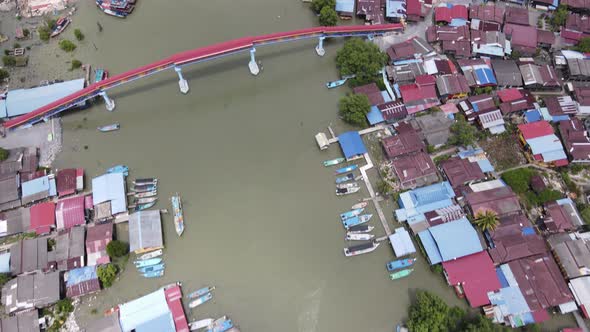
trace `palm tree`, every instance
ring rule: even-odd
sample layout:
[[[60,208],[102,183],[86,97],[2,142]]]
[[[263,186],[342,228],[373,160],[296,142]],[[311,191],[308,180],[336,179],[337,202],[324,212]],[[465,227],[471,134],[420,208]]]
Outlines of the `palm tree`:
[[[476,213],[475,218],[475,224],[483,230],[483,231],[488,230],[494,230],[498,226],[499,220],[498,216],[496,212],[492,210],[483,210]]]

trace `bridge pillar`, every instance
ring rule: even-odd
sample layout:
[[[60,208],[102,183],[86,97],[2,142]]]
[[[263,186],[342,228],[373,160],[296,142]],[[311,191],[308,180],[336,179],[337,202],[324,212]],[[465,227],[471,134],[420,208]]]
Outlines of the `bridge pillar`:
[[[186,94],[187,94],[189,90],[189,86],[187,80],[183,78],[182,72],[180,67],[176,67],[175,65],[174,69],[178,75],[179,79],[179,86],[181,93]]]
[[[323,42],[325,38],[324,36],[320,37],[319,36],[319,40],[318,44],[315,49],[318,56],[323,56],[325,55],[325,51],[323,47]]]
[[[105,91],[103,91],[99,93],[103,97],[107,110],[109,111],[113,111],[115,108],[115,102],[111,99],[110,99]]]
[[[249,69],[252,75],[258,75],[260,71],[260,69],[257,62],[256,61],[255,54],[256,50],[257,49],[253,48],[250,51],[250,56]]]

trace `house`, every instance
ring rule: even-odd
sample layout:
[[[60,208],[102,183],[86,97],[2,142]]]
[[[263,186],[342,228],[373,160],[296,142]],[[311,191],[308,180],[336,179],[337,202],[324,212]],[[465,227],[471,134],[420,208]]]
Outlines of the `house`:
[[[37,310],[33,310],[26,312],[22,313],[10,317],[6,317],[0,320],[0,327],[1,331],[18,332],[37,332],[41,331],[40,326],[39,314]]]
[[[351,131],[340,134],[338,137],[338,141],[340,145],[346,160],[354,160],[359,158],[368,152],[361,138],[359,133],[356,131]]]
[[[383,10],[381,3],[381,0],[356,0],[356,15],[364,18],[366,22],[374,25],[386,23],[385,22]]]
[[[574,97],[578,104],[578,107],[579,113],[584,114],[590,114],[590,87],[576,87],[574,90]]]
[[[452,157],[448,159],[440,162],[440,166],[449,182],[453,188],[458,188],[463,186],[470,182],[485,179],[485,175],[479,166],[476,162],[472,162],[468,159],[462,159],[458,157]]]
[[[511,43],[511,47],[513,51],[517,51],[519,55],[526,56],[531,56],[535,54],[538,44],[538,35],[537,28],[530,26],[526,25],[526,26],[515,24],[506,24],[504,31],[506,37],[510,39]]]
[[[85,196],[77,196],[73,197],[62,199],[57,202],[55,212],[56,221],[58,230],[65,229],[80,225],[84,225],[86,223],[85,214]]]
[[[513,214],[517,214],[521,212],[520,204],[518,198],[508,186],[501,187],[477,192],[466,193],[465,197],[465,201],[472,215],[476,215],[482,212],[491,211],[495,212],[499,217],[508,216]]]
[[[574,203],[569,198],[566,198],[555,201],[544,204],[545,215],[543,219],[544,224],[548,232],[566,232],[575,230],[584,224],[584,223]]]
[[[70,270],[67,274],[67,279],[65,280],[66,286],[66,297],[73,298],[93,293],[100,291],[100,285],[95,266],[88,266],[86,267],[82,267]]]
[[[450,128],[454,121],[450,119],[442,112],[435,112],[430,114],[418,117],[411,121],[413,127],[420,130],[419,133],[426,141],[430,146],[438,147],[446,144],[451,134],[450,132]]]
[[[569,280],[568,286],[572,293],[577,303],[580,308],[584,318],[590,318],[590,276],[586,276]]]
[[[163,248],[162,230],[160,212],[157,210],[147,210],[136,212],[130,215],[129,226],[130,251],[137,253]]]
[[[547,49],[551,49],[555,42],[555,36],[553,32],[552,31],[537,29],[537,46],[543,48]]]
[[[523,80],[516,62],[513,60],[491,59],[491,65],[496,77],[498,86],[503,87],[519,87],[523,86]]]
[[[577,103],[573,100],[571,96],[552,96],[548,97],[544,97],[543,100],[545,103],[547,110],[552,118],[552,122],[557,122],[569,120],[570,116],[576,115],[578,112],[578,107]]]
[[[56,302],[60,299],[60,295],[61,285],[59,272],[41,273],[39,272],[34,274],[20,275],[15,278],[8,281],[2,288],[2,303],[5,307],[6,314],[10,314],[35,308],[40,309],[48,306]]]
[[[426,253],[430,265],[434,265],[440,263],[454,260],[483,251],[483,248],[477,232],[466,217],[458,220],[441,224],[419,232],[418,236]],[[456,240],[461,238],[461,242]]]
[[[505,12],[504,8],[500,6],[496,6],[492,4],[488,4],[484,5],[474,5],[470,7],[471,30],[496,31],[501,31],[501,28],[504,23],[504,18]]]
[[[30,147],[28,148],[20,148],[8,149],[9,154],[7,159],[1,162],[0,163],[0,175],[4,175],[13,173],[18,172],[22,179],[28,179],[28,177],[31,173],[35,173],[37,171],[38,163],[38,152],[37,148]]]
[[[408,114],[407,110],[403,102],[399,101],[391,101],[393,102],[388,102],[377,106],[377,108],[381,113],[384,120],[388,123],[395,123],[400,120],[404,119]]]
[[[471,91],[466,79],[464,75],[458,74],[452,74],[450,75],[445,75],[437,76],[436,81],[436,85],[440,96],[444,99],[456,99],[465,98]]]
[[[483,129],[488,129],[491,134],[498,134],[502,133],[506,131],[504,124],[505,123],[502,112],[498,109],[486,112],[482,112],[478,114],[478,121]]]
[[[435,78],[430,75],[423,75],[416,77],[416,83],[413,84],[403,85],[398,88],[400,92],[407,111],[409,115],[414,114],[440,104],[440,101],[437,95],[435,85]]]
[[[562,38],[566,43],[571,44],[576,44],[584,37],[590,37],[590,17],[578,14],[574,14],[570,13],[566,19],[565,26],[561,28],[560,34]]]
[[[453,205],[434,210],[435,211],[429,211],[424,213],[428,226],[430,227],[453,221],[458,220],[466,216],[460,205]]]
[[[400,182],[401,189],[408,189],[428,185],[438,181],[438,176],[436,168],[430,156],[424,152],[418,152],[410,154],[406,154],[390,162],[396,175]]]
[[[431,58],[424,61],[424,66],[426,73],[430,75],[434,75],[439,74],[439,75],[452,74],[457,74],[458,70],[452,60],[447,59]]]
[[[57,194],[56,184],[54,174],[43,176],[32,180],[23,182],[21,185],[22,192],[22,196],[21,200],[24,205],[51,197],[56,196]]]
[[[499,223],[495,229],[491,230],[487,230],[484,234],[489,244],[488,252],[495,265],[503,264],[518,259],[545,253],[548,251],[544,238],[537,234],[527,217],[523,213],[519,213],[499,218]]]
[[[590,58],[583,59],[575,58],[567,58],[567,70],[569,80],[585,81],[590,80]]]
[[[425,213],[437,210],[454,205],[453,200],[455,193],[448,181],[438,183],[415,189],[401,193],[398,202],[400,208],[395,211],[395,219],[401,222],[407,222],[415,233],[430,227],[426,219]]]
[[[561,0],[561,2],[559,3],[566,5],[570,11],[589,14],[590,12],[590,0]]]
[[[108,173],[92,179],[92,191],[93,203],[95,207],[95,218],[98,220],[108,219],[117,214],[127,212],[127,206],[124,175],[121,173]]]
[[[575,233],[570,234],[560,233],[549,236],[547,240],[555,258],[562,271],[568,280],[584,276],[590,276],[590,243],[588,239]]]
[[[541,10],[554,10],[558,7],[559,1],[557,0],[530,0],[530,5],[535,8]]]
[[[497,109],[496,103],[493,96],[489,94],[481,94],[474,96],[468,97],[467,100],[462,101],[459,103],[459,107],[463,112],[467,121],[473,123],[478,117],[478,113],[482,113],[492,111]]]
[[[387,49],[386,52],[393,63],[404,60],[419,59],[430,55],[435,54],[433,48],[422,38],[418,37],[414,37],[398,44],[394,44]]]
[[[590,162],[590,138],[588,138],[588,134],[581,120],[574,117],[569,120],[559,122],[559,129],[564,145],[566,151],[569,156],[572,163],[586,163]]]
[[[485,152],[480,148],[473,148],[471,147],[467,148],[459,147],[457,155],[462,159],[467,159],[471,162],[477,163],[483,173],[490,173],[495,171],[488,158],[487,157]],[[473,188],[476,184],[471,183],[469,186],[473,191],[477,191]],[[491,182],[492,181],[488,181],[483,184]]]
[[[461,59],[457,61],[461,69],[465,76],[470,87],[477,87],[496,86],[497,82],[493,72],[488,62],[483,59]]]
[[[506,7],[505,14],[505,24],[514,24],[526,26],[529,26],[529,13],[527,8],[510,6],[511,7]]]
[[[395,229],[393,234],[388,237],[395,255],[397,257],[401,257],[412,254],[416,253],[416,249],[410,236],[409,232],[403,227],[400,227]]]
[[[335,9],[338,15],[342,18],[352,18],[355,12],[354,10],[355,4],[355,0],[336,0]]]
[[[400,84],[405,83],[413,83],[416,77],[427,74],[421,62],[414,62],[404,63],[396,65],[386,67],[386,71],[389,79],[396,83]]]
[[[504,33],[497,31],[483,31],[475,30],[471,32],[471,36],[472,50],[473,54],[477,55],[499,57],[503,57],[512,53],[510,41],[506,40]]]
[[[10,251],[11,255],[10,266],[10,272],[15,275],[37,271],[46,271],[49,269],[48,258],[48,237],[40,237],[38,238],[20,240],[11,246]]]
[[[427,41],[430,43],[440,42],[465,41],[470,41],[470,32],[469,27],[465,26],[459,26],[455,27],[447,26],[429,26],[425,32]]]
[[[501,102],[500,109],[504,115],[516,112],[527,110],[534,108],[534,98],[525,90],[514,88],[508,89],[503,89],[496,92]]]
[[[73,194],[79,191],[83,190],[84,180],[84,171],[81,167],[77,169],[64,169],[57,171],[56,182],[58,197],[62,197],[64,196]]]
[[[368,100],[371,105],[376,105],[383,104],[385,101],[382,95],[380,90],[375,83],[364,85],[353,88],[353,93],[356,94],[361,94],[367,96]]]
[[[23,207],[21,208],[15,209],[4,212],[0,212],[0,237],[10,236],[28,231],[30,227],[30,209]]]
[[[85,235],[85,229],[82,227],[73,227],[59,232],[55,238],[56,247],[54,256],[56,267],[59,271],[66,271],[85,266],[85,243],[84,239]],[[50,262],[53,259],[49,258]]]
[[[562,83],[555,70],[552,66],[548,65],[544,65],[540,66],[533,64],[527,64],[519,66],[519,68],[524,81],[524,86],[530,89],[543,90],[560,90]]]
[[[440,110],[449,118],[454,119],[454,114],[460,113],[459,112],[459,110],[456,104],[451,101],[446,101],[448,102],[440,106]]]
[[[527,149],[530,155],[529,159],[533,162],[543,163],[544,164],[556,167],[568,165],[568,160],[562,145],[558,137],[554,134],[553,129],[548,121],[539,121],[536,122],[518,125],[518,128],[520,132],[520,138],[522,143]]]
[[[30,209],[30,222],[29,231],[34,231],[38,235],[42,234],[46,234],[50,232],[55,226],[55,203],[51,202],[46,202],[33,205]]]
[[[417,0],[406,0],[406,21],[410,22],[414,22],[423,21],[426,15],[426,11],[421,1]]]
[[[468,8],[463,5],[441,4],[435,8],[434,17],[435,23],[446,23],[452,26],[461,26],[466,25],[468,18]]]
[[[486,251],[480,251],[480,252],[442,263],[446,279],[449,285],[460,288],[464,294],[472,308],[476,308],[490,303],[487,293],[500,290],[501,286],[491,259]]]
[[[416,131],[413,130],[408,132],[403,133],[399,133],[398,135],[386,137],[381,142],[385,153],[388,159],[392,160],[401,156],[408,154],[419,152],[425,152],[426,148],[424,143]]]
[[[385,17],[388,21],[399,22],[404,21],[406,17],[406,0],[385,0]]]
[[[87,265],[91,266],[109,263],[110,259],[106,251],[107,244],[113,239],[113,223],[104,223],[102,224],[96,224],[87,228],[86,247],[87,258],[88,262]]]

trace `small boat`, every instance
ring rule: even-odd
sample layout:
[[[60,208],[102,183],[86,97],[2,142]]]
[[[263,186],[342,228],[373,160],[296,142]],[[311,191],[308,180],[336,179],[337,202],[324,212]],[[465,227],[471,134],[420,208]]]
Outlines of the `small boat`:
[[[127,166],[123,165],[117,165],[107,169],[107,173],[121,173],[125,176],[129,176],[128,175],[129,168]]]
[[[137,258],[140,260],[145,260],[161,256],[163,252],[162,249],[158,249],[158,250],[153,251],[143,254]]]
[[[105,79],[106,79],[107,74],[105,74],[106,72],[105,70],[101,68],[97,68],[95,71],[95,82],[99,82]]]
[[[406,270],[401,270],[397,272],[393,273],[390,274],[390,276],[391,280],[395,280],[409,276],[413,271],[413,269],[404,269]]]
[[[358,168],[358,165],[354,164],[336,170],[335,173],[336,174],[342,174],[350,172]]]
[[[154,271],[141,274],[146,278],[155,278],[162,277],[164,274],[164,270],[160,270],[158,271]]]
[[[361,202],[353,205],[352,208],[353,209],[366,208],[368,206],[368,202],[364,201],[365,202]]]
[[[360,189],[360,187],[356,187],[352,188],[336,188],[336,195],[339,196],[355,193],[359,191]]]
[[[140,204],[135,206],[135,211],[140,211],[148,209],[152,207],[156,204],[156,201],[153,201],[153,202],[145,204]]]
[[[134,261],[134,263],[137,268],[150,266],[159,264],[162,262],[162,258],[158,258],[153,258],[145,260],[138,260]]]
[[[157,191],[149,191],[147,192],[143,192],[135,193],[134,196],[136,198],[141,198],[152,197],[157,196]]]
[[[160,264],[144,267],[137,268],[140,273],[145,273],[154,272],[162,270],[164,270],[165,266],[164,262]]]
[[[157,186],[155,185],[137,185],[133,187],[132,190],[133,191],[137,193],[148,192],[155,191],[157,190]]]
[[[362,224],[358,225],[357,225],[349,227],[347,231],[351,234],[359,234],[371,232],[374,228],[373,226]]]
[[[323,162],[324,166],[328,167],[331,166],[339,164],[345,161],[345,158],[334,158],[336,159],[328,160]]]
[[[387,269],[388,271],[392,271],[403,268],[411,266],[415,263],[416,259],[417,258],[410,258],[406,259],[403,259],[392,261],[386,264]]]
[[[345,220],[359,215],[365,210],[361,208],[362,209],[357,209],[351,210],[341,214],[340,215],[341,220]]]
[[[118,123],[115,123],[107,125],[97,127],[98,130],[102,132],[108,132],[115,131],[120,129],[120,124]]]
[[[214,290],[215,290],[215,286],[210,286],[212,287],[204,287],[197,290],[187,295],[188,298],[190,299],[199,297],[211,292]]]
[[[356,216],[342,221],[344,227],[348,229],[349,227],[362,224],[367,222],[372,218],[372,214],[366,214],[364,215]]]
[[[344,253],[346,257],[356,256],[359,255],[372,252],[373,251],[381,244],[377,242],[369,242],[371,243],[366,243],[354,246],[349,247],[344,249]]]
[[[361,233],[347,233],[346,237],[344,238],[348,241],[366,241],[370,240],[374,238],[374,236],[373,234]]]
[[[175,230],[176,230],[178,236],[181,236],[184,230],[184,224],[183,213],[181,197],[177,194],[171,197],[172,207],[173,207],[174,219]]]
[[[215,319],[209,318],[205,318],[207,319],[201,319],[201,320],[189,323],[189,328],[192,332],[193,331],[205,328],[213,324],[214,320]]]
[[[214,322],[206,331],[209,332],[225,332],[232,328],[233,327],[233,323],[229,318],[228,320],[225,316],[219,319]]]
[[[353,182],[349,183],[346,183],[338,184],[337,183],[336,188],[341,189],[347,189],[359,187],[359,186],[358,182]]]
[[[398,324],[396,327],[396,332],[409,332],[409,329],[405,326]]]
[[[353,173],[349,173],[344,176],[338,177],[337,177],[335,181],[337,185],[338,184],[345,183],[345,182],[354,180],[355,178]]]
[[[50,37],[55,37],[57,36],[64,31],[67,26],[71,23],[71,19],[70,18],[66,16],[67,17],[63,17],[57,20],[56,25],[56,27],[55,27],[50,35]]]
[[[198,306],[203,304],[212,299],[212,297],[213,297],[211,293],[207,293],[207,294],[200,297],[195,300],[190,302],[189,305],[190,308],[194,308]]]
[[[344,79],[337,80],[335,81],[331,81],[326,83],[326,87],[329,89],[335,88],[343,85],[346,83],[347,79],[346,78]]]
[[[135,203],[138,205],[146,204],[154,202],[157,200],[157,197],[147,197],[143,198],[135,198]]]
[[[141,179],[136,179],[131,182],[135,185],[153,185],[157,184],[158,180],[157,178],[139,178]]]

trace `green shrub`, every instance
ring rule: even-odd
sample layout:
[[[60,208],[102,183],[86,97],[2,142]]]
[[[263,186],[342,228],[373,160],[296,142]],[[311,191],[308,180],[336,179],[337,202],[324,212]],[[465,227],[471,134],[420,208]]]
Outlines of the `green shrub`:
[[[76,59],[74,59],[73,61],[72,59],[71,66],[71,70],[74,70],[80,68],[82,66],[82,62]]]
[[[48,41],[50,38],[51,33],[51,29],[50,28],[46,26],[42,26],[37,29],[39,36],[42,41]]]
[[[80,29],[75,29],[74,32],[75,37],[78,41],[82,41],[85,37],[83,33],[82,33]]]
[[[513,191],[519,194],[522,194],[528,191],[530,187],[530,182],[532,177],[536,172],[528,168],[521,168],[506,172],[502,174],[502,178],[506,183],[507,185],[511,187]]]
[[[59,42],[59,45],[62,50],[66,52],[72,52],[76,49],[76,45],[72,42],[70,40],[64,39]]]
[[[129,247],[127,243],[118,240],[114,240],[110,242],[109,242],[106,249],[108,255],[112,258],[117,258],[121,257],[125,255],[129,252]]]
[[[61,300],[60,300],[56,303],[55,308],[56,314],[66,314],[72,312],[74,309],[72,302],[69,298],[65,298]]]
[[[30,35],[30,30],[26,28],[24,29],[23,30],[23,34],[25,38],[28,38]]]
[[[320,12],[319,21],[320,25],[325,26],[333,26],[337,25],[338,19],[338,15],[333,7],[329,7],[325,6]]]
[[[117,268],[112,264],[105,264],[107,265],[102,265],[97,268],[97,273],[98,277],[102,284],[105,288],[112,286],[113,283],[116,277],[117,272]]]
[[[8,67],[17,65],[16,64],[16,59],[14,56],[8,55],[4,55],[2,59],[4,66]]]
[[[583,209],[581,209],[580,213],[582,218],[586,224],[590,224],[590,206],[585,205]]]
[[[327,7],[331,8],[335,8],[335,0],[313,0],[311,4],[312,10],[313,10],[317,13],[320,13],[323,8]]]
[[[7,79],[10,75],[8,71],[4,69],[0,69],[0,81],[3,81]]]
[[[537,202],[538,204],[542,204],[553,201],[563,198],[563,194],[560,192],[556,190],[549,189],[545,189],[537,195]]]

